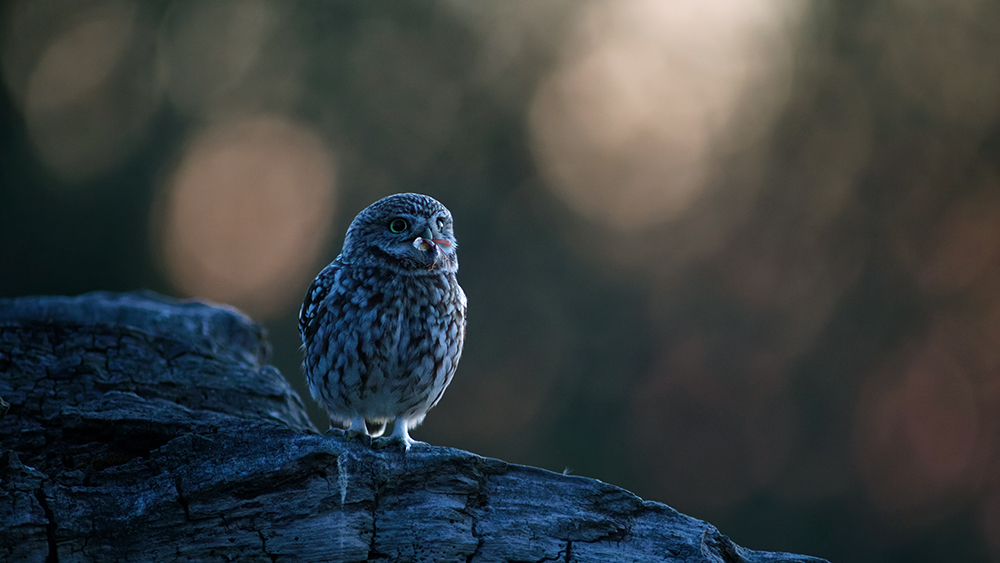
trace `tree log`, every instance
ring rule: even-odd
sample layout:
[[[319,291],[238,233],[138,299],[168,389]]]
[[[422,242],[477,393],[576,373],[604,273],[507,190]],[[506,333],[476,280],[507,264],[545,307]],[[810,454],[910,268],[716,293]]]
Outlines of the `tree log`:
[[[512,464],[450,448],[418,444],[405,453],[398,447],[375,448],[360,441],[317,432],[305,415],[300,399],[279,371],[267,363],[269,352],[263,329],[235,310],[197,302],[181,302],[148,292],[118,294],[99,292],[76,297],[34,297],[0,300],[0,395],[11,407],[0,419],[0,559],[13,562],[206,561],[557,561],[820,562],[814,557],[747,550],[734,544],[711,525],[601,481]]]

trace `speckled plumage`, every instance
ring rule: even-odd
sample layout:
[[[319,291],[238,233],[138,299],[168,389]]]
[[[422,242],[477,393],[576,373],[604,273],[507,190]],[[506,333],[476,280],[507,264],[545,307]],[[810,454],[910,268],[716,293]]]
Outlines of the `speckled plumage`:
[[[458,264],[450,211],[432,197],[416,194],[399,194],[380,199],[361,212],[349,226],[342,253],[315,278],[300,309],[299,326],[305,354],[303,366],[312,396],[329,412],[332,423],[350,424],[350,433],[367,434],[365,420],[377,424],[396,420],[393,437],[410,447],[409,430],[421,422],[428,410],[437,404],[454,375],[463,347],[466,323],[466,297],[456,278]],[[396,233],[401,220],[405,222],[407,229]]]

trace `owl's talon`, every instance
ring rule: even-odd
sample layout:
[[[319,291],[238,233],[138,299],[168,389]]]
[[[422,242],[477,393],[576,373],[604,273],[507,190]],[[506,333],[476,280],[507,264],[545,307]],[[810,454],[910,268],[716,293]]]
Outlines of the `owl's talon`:
[[[368,446],[372,446],[372,437],[365,432],[360,432],[349,430],[345,431],[345,440],[356,440],[361,441],[364,445]]]
[[[354,418],[345,433],[346,440],[360,440],[366,445],[370,446],[372,442],[372,438],[368,433],[367,427],[364,418],[359,416]]]
[[[371,445],[372,449],[379,450],[384,449],[392,444],[392,443],[388,437],[384,438],[379,438],[373,439]]]
[[[411,447],[418,444],[422,446],[427,445],[426,443],[412,439],[409,435],[408,428],[411,424],[410,420],[402,419],[397,419],[394,424],[393,432],[390,436],[374,441],[372,447],[379,449],[390,447],[400,447],[404,452],[408,451]]]
[[[405,452],[414,446],[426,446],[427,442],[418,441],[408,437],[402,438],[395,435],[376,439],[372,441],[371,447],[378,450],[392,448],[398,448]]]

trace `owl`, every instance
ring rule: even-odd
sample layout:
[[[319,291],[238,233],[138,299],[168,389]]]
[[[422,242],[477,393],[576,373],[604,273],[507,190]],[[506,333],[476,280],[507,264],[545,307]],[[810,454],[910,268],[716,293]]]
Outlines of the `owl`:
[[[380,437],[389,421],[396,421],[390,439],[408,449],[413,442],[409,433],[439,401],[452,379],[462,353],[466,329],[466,297],[457,280],[458,262],[452,215],[446,207],[427,195],[404,193],[385,197],[361,211],[349,225],[341,254],[320,272],[309,288],[300,311],[298,327],[302,338],[304,354],[303,368],[312,397],[328,411],[332,427],[349,425],[348,437],[368,436],[368,423],[378,428],[373,434]]]

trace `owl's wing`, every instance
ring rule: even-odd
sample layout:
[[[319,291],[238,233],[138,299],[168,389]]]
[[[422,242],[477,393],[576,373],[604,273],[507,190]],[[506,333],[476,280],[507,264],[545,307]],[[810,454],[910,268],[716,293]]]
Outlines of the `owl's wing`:
[[[298,329],[304,341],[311,339],[318,329],[318,324],[317,320],[320,314],[323,301],[328,297],[337,281],[337,274],[343,268],[339,255],[336,260],[324,268],[312,282],[307,292],[299,314]]]

